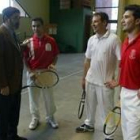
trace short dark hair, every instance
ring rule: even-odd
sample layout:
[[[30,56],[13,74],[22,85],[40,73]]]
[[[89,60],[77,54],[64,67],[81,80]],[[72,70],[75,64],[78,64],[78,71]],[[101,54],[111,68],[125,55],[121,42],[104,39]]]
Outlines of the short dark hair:
[[[103,12],[96,12],[93,14],[93,18],[95,16],[100,16],[102,21],[107,21],[105,22],[109,23],[109,17],[107,13]]]
[[[133,12],[133,17],[134,15],[135,19],[140,18],[140,5],[134,4],[130,5],[129,5],[124,8],[125,11],[129,11],[128,10]]]
[[[35,17],[37,18],[33,18],[32,21],[39,21],[43,26],[44,24],[44,22],[42,18],[40,17]]]
[[[20,12],[17,8],[13,7],[9,6],[11,7],[8,7],[4,9],[3,9],[2,13],[3,19],[3,21],[5,21],[5,17],[10,18],[13,14],[17,13],[21,13]]]

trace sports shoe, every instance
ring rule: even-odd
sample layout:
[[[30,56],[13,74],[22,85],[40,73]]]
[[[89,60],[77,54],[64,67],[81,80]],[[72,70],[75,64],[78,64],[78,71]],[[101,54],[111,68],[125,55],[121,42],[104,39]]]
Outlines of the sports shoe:
[[[47,122],[52,128],[57,129],[58,128],[58,124],[55,120],[54,117],[50,117],[47,121]]]
[[[76,128],[76,132],[78,133],[89,132],[94,132],[94,127],[89,126],[85,124],[82,124],[82,125]]]
[[[31,130],[35,130],[39,124],[39,120],[34,118],[35,119],[32,119],[31,123],[29,125],[29,129]]]

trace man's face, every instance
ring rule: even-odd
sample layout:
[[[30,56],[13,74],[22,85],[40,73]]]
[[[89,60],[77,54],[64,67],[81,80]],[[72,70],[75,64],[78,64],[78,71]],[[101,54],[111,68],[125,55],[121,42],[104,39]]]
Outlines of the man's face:
[[[105,30],[106,29],[106,25],[105,21],[102,21],[100,16],[96,15],[97,16],[93,16],[91,25],[95,33],[99,33]]]
[[[19,13],[14,13],[9,19],[8,18],[9,22],[10,27],[14,29],[15,30],[19,28],[20,22],[20,14]]]
[[[41,36],[43,33],[44,29],[43,28],[43,24],[42,26],[41,22],[37,21],[32,21],[32,29],[35,35],[36,33],[37,36]]]
[[[121,21],[122,25],[122,30],[129,33],[133,31],[135,28],[137,24],[136,20],[133,15],[133,12],[128,10],[129,11],[125,11],[125,14],[124,12],[123,17]]]

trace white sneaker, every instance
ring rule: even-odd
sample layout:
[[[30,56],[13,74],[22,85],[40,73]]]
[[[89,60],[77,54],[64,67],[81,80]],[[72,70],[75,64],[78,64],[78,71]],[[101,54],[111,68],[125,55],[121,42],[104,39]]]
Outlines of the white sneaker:
[[[55,120],[54,117],[52,117],[48,119],[47,123],[51,125],[52,128],[57,129],[58,128],[58,124]]]
[[[35,119],[32,119],[31,123],[29,125],[29,129],[34,130],[36,129],[39,124],[39,120],[34,118]]]

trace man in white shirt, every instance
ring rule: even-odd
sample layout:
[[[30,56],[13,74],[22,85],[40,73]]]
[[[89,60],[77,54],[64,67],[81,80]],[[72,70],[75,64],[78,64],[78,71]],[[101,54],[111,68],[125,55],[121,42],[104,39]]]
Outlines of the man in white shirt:
[[[107,26],[109,19],[107,14],[102,12],[98,12],[93,15],[92,22],[92,27],[94,31],[96,34],[90,37],[88,41],[87,49],[85,55],[86,56],[84,64],[84,73],[82,81],[82,86],[86,91],[86,118],[84,122],[81,126],[76,128],[76,132],[94,132],[95,115],[96,111],[97,104],[98,104],[101,116],[101,123],[103,124],[108,113],[113,107],[114,101],[114,87],[118,86],[118,79],[115,79],[115,72],[117,63],[120,59],[120,46],[121,42],[119,38],[114,34],[107,30]],[[113,140],[113,135],[111,136],[105,136],[105,140]]]

